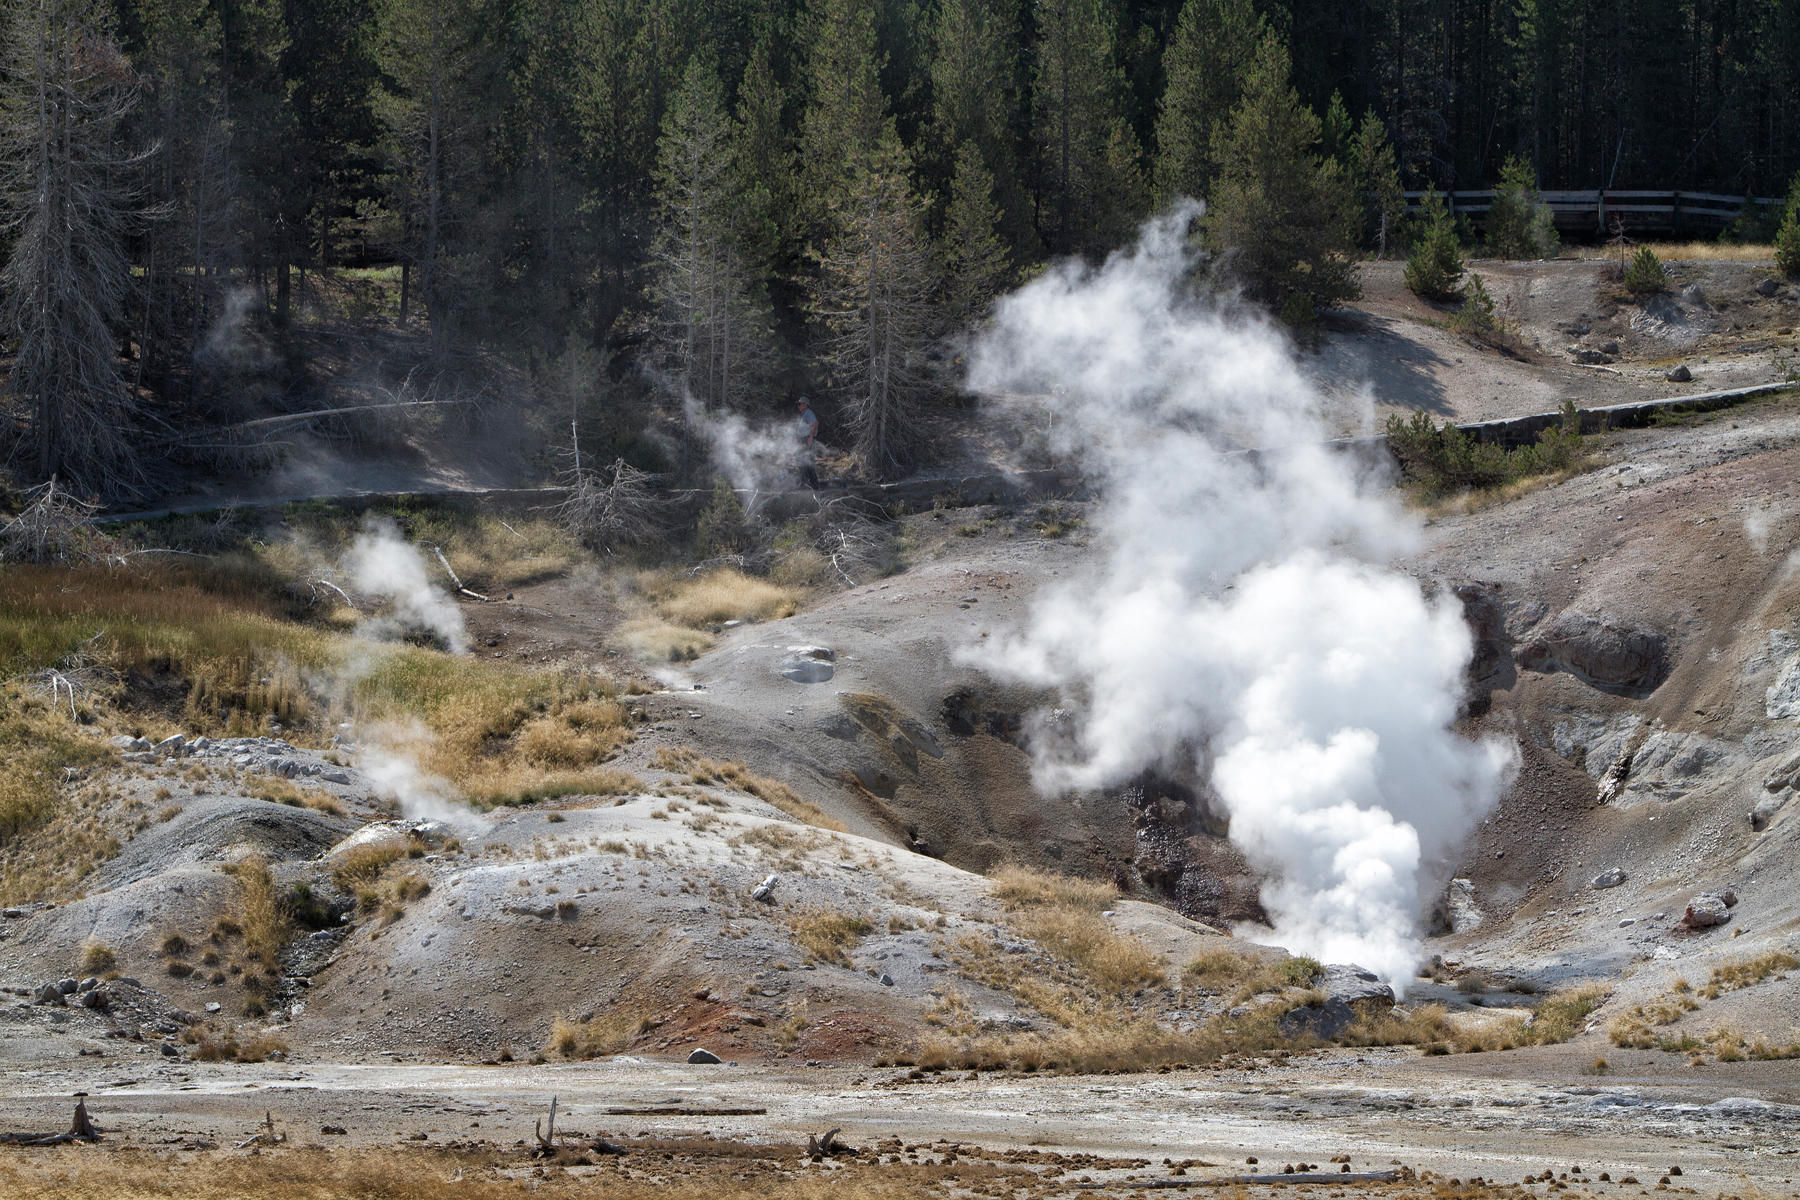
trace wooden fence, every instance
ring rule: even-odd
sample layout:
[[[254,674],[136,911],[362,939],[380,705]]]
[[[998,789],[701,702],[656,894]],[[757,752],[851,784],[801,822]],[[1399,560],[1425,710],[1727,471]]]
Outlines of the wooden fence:
[[[1540,199],[1551,208],[1558,230],[1603,236],[1611,234],[1616,224],[1630,234],[1651,233],[1718,232],[1750,209],[1766,216],[1782,199],[1671,190],[1606,190],[1552,190],[1540,192]],[[1492,205],[1493,189],[1456,191],[1442,194],[1450,213],[1464,215],[1479,227]],[[1426,192],[1405,192],[1409,211],[1418,211]]]

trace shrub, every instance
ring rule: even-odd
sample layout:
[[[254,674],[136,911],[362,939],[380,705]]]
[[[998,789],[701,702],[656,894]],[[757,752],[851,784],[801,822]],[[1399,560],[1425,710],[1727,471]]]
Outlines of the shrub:
[[[1791,186],[1784,213],[1773,239],[1776,266],[1783,274],[1791,278],[1800,278],[1800,174],[1796,174]]]
[[[729,482],[721,477],[714,480],[709,502],[698,518],[694,533],[695,547],[701,558],[711,558],[740,554],[758,544],[762,530],[749,516]]]
[[[1455,332],[1474,337],[1486,337],[1498,332],[1499,326],[1495,304],[1482,279],[1478,274],[1471,273],[1464,291],[1462,305],[1449,318],[1448,325]]]
[[[863,917],[844,913],[820,912],[801,917],[793,923],[794,942],[815,961],[850,966],[849,952],[861,938],[873,929],[871,922]]]
[[[1626,269],[1623,279],[1626,288],[1632,295],[1646,295],[1661,292],[1667,288],[1667,275],[1660,261],[1649,246],[1641,246]]]
[[[1559,244],[1551,209],[1540,202],[1531,166],[1515,155],[1503,166],[1488,215],[1487,234],[1491,250],[1497,257],[1517,259],[1547,258],[1555,254]]]
[[[1583,462],[1579,415],[1571,402],[1564,405],[1561,422],[1542,432],[1535,444],[1508,449],[1497,444],[1479,441],[1447,422],[1440,428],[1422,411],[1406,421],[1397,414],[1390,416],[1386,430],[1391,450],[1400,462],[1403,474],[1429,498],[1476,489],[1496,488],[1533,476],[1577,469]]]
[[[1464,266],[1459,239],[1441,196],[1434,189],[1427,192],[1422,208],[1423,229],[1407,259],[1404,276],[1407,287],[1422,298],[1434,301],[1446,301],[1457,297]]]
[[[83,944],[80,962],[82,971],[89,975],[100,975],[115,968],[117,964],[116,952],[109,946],[101,942],[90,940]]]

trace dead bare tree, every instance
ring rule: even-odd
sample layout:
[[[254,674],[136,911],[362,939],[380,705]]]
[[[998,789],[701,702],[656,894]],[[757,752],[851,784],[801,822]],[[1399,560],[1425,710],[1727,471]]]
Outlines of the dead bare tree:
[[[96,506],[71,495],[54,478],[25,492],[31,500],[18,515],[0,526],[0,562],[48,564],[70,564],[88,562],[102,556],[105,541],[93,523]]]
[[[23,0],[10,6],[0,97],[0,209],[15,243],[0,278],[5,293],[0,322],[18,347],[10,387],[29,411],[31,472],[40,480],[56,476],[79,492],[108,496],[131,495],[145,477],[132,440],[135,411],[121,369],[116,342],[131,281],[123,238],[142,205],[135,170],[146,157],[120,146],[119,126],[138,101],[138,79],[110,38],[110,6],[95,0]]]
[[[578,428],[572,425],[571,468],[563,474],[569,496],[550,510],[554,518],[585,545],[611,554],[621,547],[646,543],[661,527],[665,501],[656,495],[653,486],[655,477],[616,458],[610,467],[595,470],[584,465],[580,453]]]

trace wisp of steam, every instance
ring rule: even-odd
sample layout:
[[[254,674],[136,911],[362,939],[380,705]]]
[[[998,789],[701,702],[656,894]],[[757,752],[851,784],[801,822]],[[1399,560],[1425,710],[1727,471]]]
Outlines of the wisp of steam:
[[[1193,295],[1189,230],[1200,209],[1187,203],[1145,225],[1137,243],[1096,268],[1065,261],[999,303],[991,326],[971,347],[969,386],[992,400],[1025,397],[1050,409],[1054,451],[1077,460],[1100,494],[1092,519],[1102,551],[1090,573],[1042,593],[1027,626],[961,656],[996,676],[1060,690],[1074,701],[1069,726],[1038,741],[1037,782],[1042,789],[1104,788],[1151,769],[1192,766],[1228,813],[1231,837],[1268,879],[1262,898],[1274,928],[1265,938],[1324,961],[1361,963],[1402,991],[1418,963],[1420,909],[1458,846],[1509,780],[1517,752],[1508,742],[1470,742],[1452,730],[1472,642],[1457,601],[1386,565],[1418,541],[1418,526],[1379,486],[1365,462],[1327,447],[1319,392],[1307,382],[1285,337],[1249,310]]]
[[[463,616],[452,598],[433,582],[424,556],[388,520],[370,520],[345,554],[344,567],[357,591],[387,600],[391,613],[366,619],[358,626],[357,651],[346,665],[341,687],[370,671],[388,649],[383,644],[408,631],[421,630],[431,633],[454,654],[466,652],[467,638]],[[378,794],[399,804],[408,818],[474,821],[473,811],[456,804],[452,785],[420,769],[413,748],[431,737],[422,724],[414,722],[404,726],[377,725],[357,731],[365,744],[358,763]]]

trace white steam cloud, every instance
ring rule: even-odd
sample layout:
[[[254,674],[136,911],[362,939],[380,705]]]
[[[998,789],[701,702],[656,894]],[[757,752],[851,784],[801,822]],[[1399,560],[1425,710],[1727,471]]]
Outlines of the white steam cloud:
[[[988,397],[1027,396],[1052,407],[1058,452],[1075,456],[1102,494],[1095,520],[1105,552],[1089,574],[1041,595],[1027,627],[963,656],[997,676],[1064,690],[1081,700],[1070,727],[1040,748],[1037,777],[1043,789],[1115,786],[1152,767],[1193,766],[1229,813],[1232,838],[1268,877],[1263,896],[1277,942],[1327,962],[1360,962],[1402,991],[1419,959],[1419,913],[1444,864],[1507,782],[1517,754],[1507,743],[1472,744],[1452,731],[1472,642],[1457,602],[1382,564],[1417,543],[1417,525],[1369,479],[1366,463],[1327,448],[1318,392],[1305,380],[1284,337],[1257,316],[1191,297],[1188,230],[1199,209],[1188,204],[1145,225],[1138,243],[1098,268],[1064,262],[1000,303],[992,327],[972,346],[969,386]]]
[[[424,557],[414,546],[404,540],[391,521],[369,521],[347,552],[344,565],[357,590],[389,601],[392,615],[365,624],[365,632],[380,639],[409,628],[427,630],[442,640],[452,653],[464,653],[468,642],[462,614],[450,596],[433,584]]]
[[[790,490],[797,482],[798,428],[795,420],[754,423],[738,413],[711,411],[683,389],[683,412],[688,426],[706,442],[711,463],[735,490],[754,496],[761,493]]]

